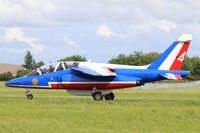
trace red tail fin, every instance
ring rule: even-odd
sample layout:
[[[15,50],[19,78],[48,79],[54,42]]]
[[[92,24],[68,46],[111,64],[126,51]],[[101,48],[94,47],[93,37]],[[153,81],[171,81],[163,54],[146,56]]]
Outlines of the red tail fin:
[[[186,42],[185,41],[180,51],[176,57],[170,69],[171,70],[180,70],[184,62],[184,60],[186,56],[190,43],[190,41]]]

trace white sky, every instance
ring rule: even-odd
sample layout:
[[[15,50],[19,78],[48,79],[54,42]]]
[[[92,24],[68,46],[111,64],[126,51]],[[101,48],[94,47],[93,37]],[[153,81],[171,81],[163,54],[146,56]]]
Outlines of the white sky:
[[[141,50],[144,52],[149,52],[153,51],[162,52],[179,36],[183,33],[188,33],[193,35],[193,39],[191,47],[189,51],[189,56],[200,56],[199,48],[200,22],[200,1],[196,0],[191,1],[187,0],[102,0],[32,0],[0,0],[0,63],[13,63],[22,64],[24,56],[26,50],[31,50],[37,61],[43,60],[47,63],[51,61],[56,61],[63,57],[78,54],[85,56],[95,62],[106,62],[111,58],[116,56],[121,53],[129,54],[131,52],[137,50]]]

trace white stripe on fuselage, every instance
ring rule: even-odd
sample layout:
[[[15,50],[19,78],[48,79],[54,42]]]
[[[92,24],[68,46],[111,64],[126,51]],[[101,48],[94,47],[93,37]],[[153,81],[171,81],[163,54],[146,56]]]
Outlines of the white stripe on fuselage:
[[[169,70],[173,63],[176,58],[176,57],[180,51],[182,47],[184,42],[179,42],[175,48],[173,50],[168,56],[165,60],[161,65],[159,68],[159,70]]]
[[[80,61],[79,66],[87,66],[92,68],[93,67],[97,66],[109,68],[117,69],[118,68],[133,69],[147,69],[149,65],[142,66],[138,66],[124,65],[111,64],[101,63],[97,63],[85,62],[81,62]]]

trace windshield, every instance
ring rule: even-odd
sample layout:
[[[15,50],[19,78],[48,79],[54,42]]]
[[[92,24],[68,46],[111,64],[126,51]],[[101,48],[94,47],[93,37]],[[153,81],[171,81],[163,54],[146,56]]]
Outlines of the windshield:
[[[36,70],[34,70],[34,71],[27,75],[27,77],[31,76],[35,76],[40,75],[38,71]]]
[[[26,76],[35,76],[44,74],[54,72],[55,69],[57,64],[55,63],[51,63],[46,65],[39,67],[41,68],[38,68]]]
[[[57,64],[55,63],[50,63],[52,64],[48,64],[43,66],[39,68],[42,74],[44,74],[54,72],[55,69]]]
[[[79,64],[79,62],[63,62],[66,69],[80,65]]]

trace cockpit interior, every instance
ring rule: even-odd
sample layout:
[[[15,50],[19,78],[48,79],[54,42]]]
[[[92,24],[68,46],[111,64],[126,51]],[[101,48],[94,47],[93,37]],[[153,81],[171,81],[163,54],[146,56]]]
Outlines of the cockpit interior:
[[[35,70],[26,76],[35,76],[45,74],[59,71],[68,69],[72,67],[78,66],[79,64],[79,62],[59,62],[55,63],[51,63],[40,67]]]

